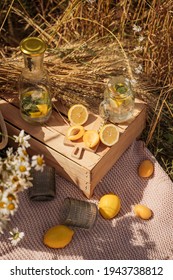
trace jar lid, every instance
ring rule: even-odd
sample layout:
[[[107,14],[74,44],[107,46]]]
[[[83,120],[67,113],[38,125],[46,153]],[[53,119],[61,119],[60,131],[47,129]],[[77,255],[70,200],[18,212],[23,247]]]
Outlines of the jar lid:
[[[29,37],[24,39],[23,39],[20,44],[21,51],[25,54],[32,55],[39,55],[45,52],[46,48],[46,43],[42,40],[40,38],[34,37]]]

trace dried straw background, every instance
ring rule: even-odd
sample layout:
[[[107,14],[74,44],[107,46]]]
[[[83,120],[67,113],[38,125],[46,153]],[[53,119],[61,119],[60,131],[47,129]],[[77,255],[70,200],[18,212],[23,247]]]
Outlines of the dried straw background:
[[[157,158],[168,174],[173,178],[173,154],[172,150],[173,142],[173,30],[173,2],[169,0],[122,0],[118,1],[108,0],[64,0],[60,1],[54,0],[38,0],[31,3],[25,0],[7,0],[0,4],[0,32],[1,36],[0,45],[0,96],[9,100],[18,101],[17,81],[23,62],[18,46],[21,39],[27,36],[39,36],[47,42],[48,47],[45,58],[45,63],[50,75],[54,97],[57,101],[69,106],[74,103],[80,102],[97,111],[99,103],[103,96],[105,80],[108,76],[122,73],[136,80],[134,88],[137,95],[147,101],[149,109],[147,127],[142,136],[149,148]],[[141,27],[140,32],[135,32],[133,28],[134,24]],[[139,65],[143,65],[141,73],[135,73]]]

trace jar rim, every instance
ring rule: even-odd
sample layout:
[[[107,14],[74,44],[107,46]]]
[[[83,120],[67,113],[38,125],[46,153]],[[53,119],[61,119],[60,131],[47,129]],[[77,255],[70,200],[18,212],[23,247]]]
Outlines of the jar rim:
[[[37,37],[28,37],[24,39],[23,39],[20,44],[20,48],[23,53],[29,55],[39,55],[44,53],[46,49],[46,43],[41,39]]]

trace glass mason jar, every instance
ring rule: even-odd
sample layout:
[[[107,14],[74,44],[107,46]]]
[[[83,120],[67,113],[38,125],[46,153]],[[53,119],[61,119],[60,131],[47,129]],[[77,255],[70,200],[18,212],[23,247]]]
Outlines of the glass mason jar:
[[[49,79],[47,71],[44,69],[43,65],[44,53],[46,49],[46,45],[44,41],[36,37],[28,37],[21,41],[20,48],[23,54],[24,58],[24,67],[19,78],[19,89],[20,109],[21,115],[23,119],[30,123],[36,124],[40,124],[46,122],[49,118],[51,114],[52,110],[52,103],[51,99]]]
[[[133,113],[134,107],[134,100],[135,98],[134,93],[132,90],[130,80],[123,76],[114,76],[116,77],[112,77],[108,80],[106,88],[104,94],[104,99],[101,103],[99,107],[99,113],[100,115],[105,121],[108,120],[113,123],[121,123],[126,121],[130,118],[131,118]]]

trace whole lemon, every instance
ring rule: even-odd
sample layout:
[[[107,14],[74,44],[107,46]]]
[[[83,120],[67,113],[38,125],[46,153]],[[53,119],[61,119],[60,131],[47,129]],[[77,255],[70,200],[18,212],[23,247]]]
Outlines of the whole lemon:
[[[58,225],[49,229],[45,234],[43,239],[43,243],[47,246],[51,248],[63,248],[71,242],[74,232],[73,230],[64,225]]]
[[[110,193],[108,194],[103,195],[99,201],[98,208],[100,213],[103,217],[103,218],[107,219],[111,219],[116,216],[119,212],[120,211],[121,203],[120,199],[117,195]]]

